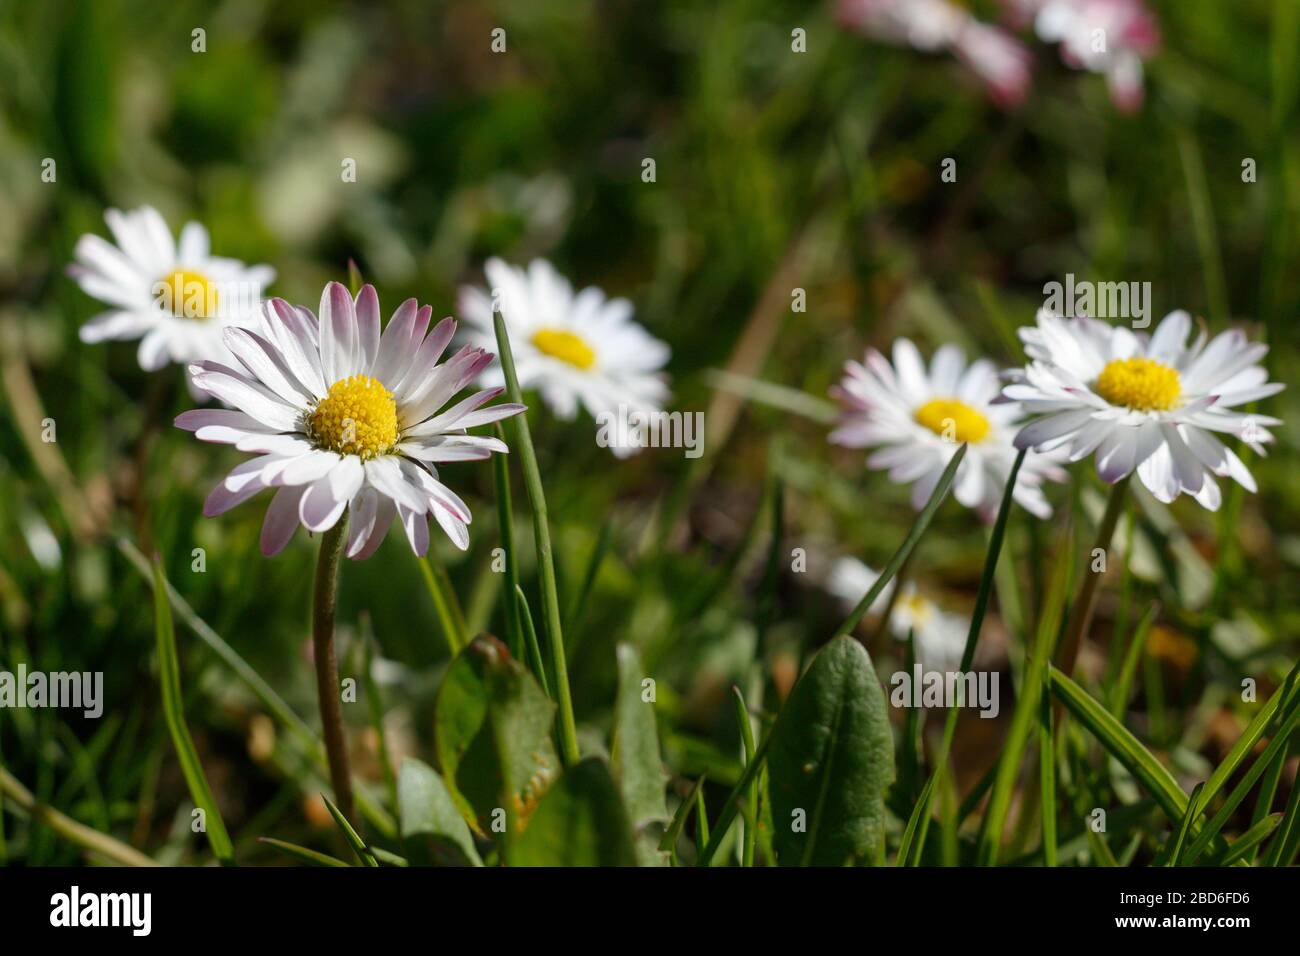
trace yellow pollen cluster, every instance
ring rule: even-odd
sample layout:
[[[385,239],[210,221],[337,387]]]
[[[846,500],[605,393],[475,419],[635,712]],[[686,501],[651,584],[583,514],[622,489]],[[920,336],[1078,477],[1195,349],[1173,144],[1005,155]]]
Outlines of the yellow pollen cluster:
[[[160,303],[176,318],[203,319],[213,317],[217,312],[218,296],[216,284],[201,273],[178,270],[161,279],[155,289]]]
[[[1143,356],[1109,361],[1098,377],[1095,387],[1097,394],[1113,405],[1123,406],[1140,411],[1169,410],[1178,406],[1181,396],[1181,384],[1178,372],[1174,368]]]
[[[310,416],[307,425],[309,435],[318,446],[343,454],[352,454],[368,459],[384,454],[398,441],[397,406],[392,394],[375,378],[358,374],[335,382]]]
[[[937,398],[926,403],[916,410],[914,417],[917,422],[940,436],[958,443],[977,443],[986,438],[990,430],[990,422],[982,413],[957,399]]]
[[[591,368],[595,362],[595,353],[582,337],[572,332],[558,329],[544,328],[534,333],[531,339],[532,344],[541,352],[584,370]]]

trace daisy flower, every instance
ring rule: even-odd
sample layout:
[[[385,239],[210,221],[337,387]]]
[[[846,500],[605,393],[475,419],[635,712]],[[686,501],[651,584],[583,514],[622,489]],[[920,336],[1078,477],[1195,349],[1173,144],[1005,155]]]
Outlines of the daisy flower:
[[[969,628],[969,620],[963,616],[946,611],[919,591],[911,581],[904,583],[890,615],[889,630],[897,640],[904,641],[912,634],[917,658],[926,670],[941,671],[955,670],[960,665]],[[879,573],[854,557],[842,557],[833,564],[825,586],[827,590],[850,608],[855,606],[877,581]],[[897,584],[892,582],[876,599],[869,610],[874,613],[883,613]]]
[[[671,355],[668,347],[632,320],[632,303],[622,298],[607,299],[601,289],[588,287],[575,294],[570,283],[545,260],[534,260],[525,271],[494,257],[484,267],[491,291],[463,287],[458,305],[467,323],[469,343],[495,349],[494,312],[499,309],[507,326],[521,389],[535,389],[559,418],[573,421],[580,405],[596,418],[628,412],[660,412],[669,394],[661,371]],[[496,367],[485,371],[485,382],[496,386],[504,382],[502,371]],[[637,447],[613,445],[611,450],[623,458]]]
[[[1113,485],[1136,470],[1142,483],[1162,502],[1171,502],[1181,493],[1188,493],[1209,510],[1218,510],[1222,494],[1213,476],[1231,477],[1253,493],[1257,487],[1247,467],[1213,433],[1229,434],[1242,439],[1261,455],[1273,437],[1266,428],[1281,424],[1278,419],[1231,410],[1277,393],[1285,386],[1269,382],[1266,370],[1258,364],[1268,351],[1267,345],[1250,342],[1240,330],[1227,330],[1208,341],[1203,330],[1189,346],[1191,319],[1185,311],[1171,312],[1150,335],[1085,317],[1066,319],[1040,309],[1034,327],[1019,330],[1031,363],[1023,369],[1011,371],[1003,396],[1039,418],[1024,427],[1015,438],[1016,447],[1068,451],[1068,459],[1075,462],[1095,452],[1098,474]]]
[[[1059,44],[1061,59],[1067,66],[1105,75],[1112,101],[1121,111],[1132,113],[1140,109],[1143,101],[1143,61],[1154,55],[1160,44],[1159,26],[1140,0],[1006,0],[1014,18],[1022,22],[1032,21],[1037,35],[1045,42]]]
[[[1024,100],[1030,84],[1029,54],[1019,40],[1000,28],[984,23],[950,0],[838,0],[834,14],[845,27],[878,40],[896,45],[905,45],[924,52],[949,52],[958,57],[984,84],[993,100],[1003,106],[1015,106]]]
[[[914,343],[902,337],[893,344],[893,364],[876,350],[867,350],[864,363],[846,362],[844,379],[830,391],[841,407],[840,423],[828,439],[843,446],[877,448],[867,459],[868,468],[887,469],[891,480],[912,486],[911,504],[919,511],[930,498],[949,460],[963,442],[969,449],[957,472],[952,490],[960,504],[976,510],[986,522],[994,519],[1017,452],[1012,442],[1021,412],[1014,404],[995,404],[1000,388],[996,367],[984,358],[968,365],[961,348],[947,344],[936,351],[927,370]],[[1013,498],[1037,517],[1048,518],[1052,511],[1040,488],[1045,479],[1064,480],[1064,474],[1051,457],[1029,454],[1020,468]]]
[[[398,307],[381,335],[379,302],[373,286],[365,285],[354,300],[340,283],[330,282],[322,294],[319,319],[309,310],[275,298],[264,304],[259,329],[227,328],[224,341],[244,371],[207,360],[190,366],[195,383],[233,408],[185,411],[175,422],[202,440],[229,444],[257,456],[237,466],[207,497],[205,515],[217,516],[268,488],[275,489],[262,527],[261,548],[267,556],[280,552],[300,524],[313,533],[332,529],[347,508],[350,516],[345,547],[348,557],[364,560],[377,549],[396,515],[414,552],[423,557],[429,546],[428,516],[432,516],[458,548],[467,549],[471,513],[463,501],[439,480],[436,463],[487,459],[492,451],[506,453],[507,447],[497,438],[467,435],[465,430],[512,416],[525,408],[517,404],[484,405],[505,389],[482,390],[439,412],[493,360],[494,354],[469,345],[438,365],[457,328],[450,316],[429,331],[432,309],[409,298]]]
[[[138,362],[144,371],[155,371],[167,364],[209,359],[234,362],[222,341],[225,327],[254,325],[263,290],[275,277],[274,269],[267,265],[248,266],[238,260],[211,256],[208,231],[198,221],[185,224],[177,242],[157,209],[146,205],[129,213],[109,208],[104,217],[117,245],[90,233],[79,238],[69,272],[84,292],[112,307],[92,318],[78,332],[83,343],[139,339]]]

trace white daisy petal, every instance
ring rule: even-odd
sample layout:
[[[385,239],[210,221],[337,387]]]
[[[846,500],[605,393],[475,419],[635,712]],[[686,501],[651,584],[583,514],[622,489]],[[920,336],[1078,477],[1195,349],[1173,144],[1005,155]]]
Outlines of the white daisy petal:
[[[893,343],[893,365],[875,350],[867,350],[863,363],[846,362],[844,379],[831,392],[841,408],[841,419],[829,438],[834,443],[874,449],[866,460],[869,468],[886,470],[891,481],[911,485],[911,503],[919,510],[929,500],[946,465],[961,444],[967,445],[967,455],[955,479],[954,498],[987,521],[995,519],[1016,453],[1014,440],[1021,411],[1015,399],[1000,399],[996,367],[984,358],[967,365],[959,349],[948,345],[932,358],[928,375],[916,346],[904,338]],[[1049,516],[1052,510],[1038,487],[1045,480],[1063,480],[1056,454],[1027,454],[1013,490],[1013,499],[1036,515]],[[1054,439],[1067,440],[1072,431],[1087,424],[1088,414],[1071,413],[1069,419],[1034,428],[1025,435],[1027,445]]]
[[[259,422],[271,428],[283,431],[295,430],[298,417],[296,410],[273,393],[265,386],[251,380],[230,368],[211,362],[201,362],[190,366],[190,371],[196,385],[230,405],[246,413]]]
[[[304,527],[313,532],[323,532],[330,529],[337,523],[343,512],[349,499],[345,498],[336,498],[328,477],[322,477],[307,485],[299,503],[299,518]]]
[[[1140,481],[1161,501],[1169,502],[1184,492],[1212,511],[1221,505],[1221,491],[1210,475],[1229,477],[1255,492],[1255,480],[1239,457],[1213,436],[1218,431],[1261,444],[1272,439],[1266,427],[1281,424],[1274,418],[1231,411],[1232,407],[1271,396],[1281,390],[1257,363],[1268,353],[1266,345],[1249,342],[1239,330],[1225,331],[1207,342],[1204,332],[1189,347],[1190,315],[1179,310],[1165,317],[1149,340],[1121,327],[1112,327],[1093,319],[1065,321],[1040,312],[1034,328],[1020,330],[1031,360],[1024,369],[1011,371],[1002,397],[1038,417],[1023,428],[1016,443],[1042,450],[1061,446],[1073,462],[1095,452],[1098,473],[1111,484],[1137,469]],[[1105,361],[1081,364],[1078,356],[1094,349]]]
[[[299,523],[299,504],[308,486],[280,487],[272,499],[265,515],[260,536],[260,549],[265,556],[272,556],[278,553],[287,545]]]
[[[429,543],[428,521],[425,513],[412,510],[398,503],[397,512],[405,533],[414,553],[421,558],[427,555]],[[456,538],[452,538],[454,542],[459,543]]]
[[[374,532],[378,511],[379,494],[371,488],[362,488],[353,498],[349,506],[349,519],[345,549],[345,554],[350,558],[355,558],[369,541]]]
[[[433,466],[415,461],[477,460],[509,450],[498,438],[464,432],[471,425],[492,422],[523,409],[517,405],[487,406],[500,390],[479,391],[438,415],[440,408],[479,374],[493,356],[471,345],[443,365],[435,364],[455,330],[449,319],[426,337],[431,310],[411,302],[400,309],[386,336],[379,331],[379,301],[372,287],[364,286],[354,301],[336,282],[325,288],[321,322],[308,310],[276,299],[265,305],[257,327],[226,330],[231,351],[248,373],[214,361],[199,361],[190,366],[195,384],[236,408],[189,411],[177,417],[176,426],[195,432],[200,439],[227,443],[258,456],[239,464],[208,497],[208,513],[222,513],[268,487],[276,487],[263,527],[262,548],[269,555],[283,549],[298,522],[315,533],[334,527],[349,506],[354,510],[345,550],[349,558],[364,559],[375,552],[400,508],[407,539],[419,555],[428,552],[431,511],[457,548],[467,548],[470,508],[437,478]],[[400,375],[408,393],[386,387]],[[124,230],[138,229],[140,223],[120,222]],[[375,371],[391,376],[386,381],[375,378]]]

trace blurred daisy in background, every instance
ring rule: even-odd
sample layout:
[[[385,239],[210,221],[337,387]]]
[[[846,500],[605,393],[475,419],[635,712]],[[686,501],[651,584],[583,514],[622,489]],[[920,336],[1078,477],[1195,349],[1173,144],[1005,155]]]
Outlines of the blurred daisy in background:
[[[1003,396],[1037,418],[1016,435],[1016,447],[1068,451],[1068,460],[1077,461],[1095,452],[1098,473],[1105,482],[1116,483],[1136,470],[1143,485],[1166,504],[1185,492],[1209,510],[1218,510],[1222,494],[1213,476],[1230,477],[1255,493],[1255,480],[1238,456],[1214,436],[1220,432],[1242,439],[1259,454],[1273,438],[1267,427],[1282,424],[1275,418],[1231,410],[1277,393],[1285,386],[1269,382],[1266,370],[1260,364],[1269,346],[1250,342],[1241,330],[1227,330],[1208,341],[1204,330],[1188,345],[1192,321],[1185,311],[1170,312],[1151,335],[1085,317],[1066,319],[1040,309],[1035,326],[1019,330],[1031,363],[1007,374],[1011,381]]]
[[[902,590],[890,613],[889,631],[897,640],[904,641],[912,634],[917,659],[927,671],[955,671],[960,664],[969,628],[969,618],[946,611],[918,591],[914,584],[909,581],[903,584]],[[854,607],[878,580],[879,573],[853,557],[842,557],[832,565],[826,584],[826,590],[850,608]],[[897,584],[892,581],[868,609],[872,613],[883,613]]]
[[[484,267],[490,290],[463,287],[458,306],[466,322],[469,343],[495,350],[494,311],[500,310],[508,331],[520,388],[537,390],[551,410],[561,419],[574,420],[581,405],[594,417],[661,410],[670,395],[662,373],[671,351],[632,320],[633,306],[623,298],[607,299],[603,291],[592,286],[575,293],[570,283],[545,260],[534,260],[525,271],[494,257]],[[500,368],[485,369],[485,381],[495,386],[505,382]],[[610,446],[621,458],[637,450],[635,446]]]
[[[1029,54],[1021,42],[1005,30],[982,22],[961,6],[946,0],[836,0],[835,12],[836,19],[848,29],[887,43],[909,46],[924,53],[948,52],[958,57],[981,80],[992,99],[1000,105],[1008,107],[1020,104],[1027,94],[1031,79]]]
[[[309,310],[275,298],[263,306],[259,329],[228,328],[224,339],[245,372],[208,360],[190,366],[196,383],[235,409],[198,409],[180,414],[175,423],[202,440],[229,444],[258,456],[238,465],[206,499],[205,515],[219,515],[268,488],[275,489],[262,529],[261,548],[267,556],[280,552],[300,524],[312,532],[327,531],[349,512],[345,553],[356,560],[371,556],[397,516],[414,552],[423,557],[429,548],[428,517],[432,516],[459,549],[467,549],[470,510],[439,478],[436,463],[485,459],[508,448],[494,437],[466,435],[466,429],[498,421],[524,410],[517,403],[482,407],[502,392],[500,388],[479,391],[438,413],[492,361],[494,354],[468,345],[442,364],[437,364],[457,328],[449,317],[429,331],[431,309],[408,299],[398,307],[381,336],[379,302],[373,286],[365,285],[354,300],[343,286],[333,281],[323,290],[319,319]]]
[[[222,339],[225,327],[256,325],[263,289],[273,281],[276,272],[267,265],[248,266],[240,261],[211,255],[208,231],[198,221],[185,224],[177,242],[157,209],[146,206],[127,212],[109,208],[104,217],[116,244],[94,234],[83,235],[75,246],[75,263],[68,270],[84,292],[112,307],[82,325],[80,339],[90,344],[108,340],[139,340],[138,361],[144,371],[155,371],[170,363],[186,363],[203,359],[234,362]]]
[[[994,363],[984,359],[968,364],[961,349],[949,343],[936,351],[927,369],[915,344],[902,337],[893,344],[893,364],[877,351],[869,348],[863,363],[847,361],[843,380],[830,391],[842,409],[838,426],[828,437],[832,443],[855,448],[876,448],[867,459],[868,468],[886,469],[894,482],[912,485],[911,503],[918,511],[927,503],[952,455],[963,442],[969,448],[953,482],[953,494],[962,505],[976,510],[985,521],[994,520],[1017,452],[1012,442],[1022,411],[1013,404],[995,403],[1001,387]],[[1052,458],[1030,453],[1021,464],[1013,499],[1037,517],[1048,518],[1052,511],[1041,489],[1044,479],[1064,480],[1065,475]]]
[[[1022,24],[1032,22],[1036,34],[1045,42],[1059,44],[1061,59],[1067,66],[1105,75],[1112,101],[1121,111],[1132,113],[1140,109],[1144,98],[1143,61],[1155,54],[1160,44],[1159,25],[1140,0],[1004,0],[1014,20]]]

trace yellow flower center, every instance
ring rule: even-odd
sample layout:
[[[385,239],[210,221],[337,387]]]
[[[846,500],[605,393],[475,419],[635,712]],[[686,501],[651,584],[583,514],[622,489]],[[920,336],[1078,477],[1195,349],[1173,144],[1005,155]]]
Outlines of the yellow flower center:
[[[914,417],[917,422],[948,440],[960,443],[977,443],[987,437],[991,427],[989,421],[980,411],[956,399],[936,398],[926,403],[916,410]]]
[[[343,454],[352,454],[368,459],[384,454],[398,441],[397,407],[393,396],[377,379],[363,375],[354,375],[334,383],[309,417],[307,424],[308,434],[318,446]]]
[[[542,328],[531,337],[532,344],[540,351],[583,370],[589,369],[595,364],[596,354],[581,336],[569,331],[549,328]]]
[[[928,600],[917,593],[904,596],[900,596],[900,602],[903,608],[911,613],[913,624],[917,627],[923,627],[928,623],[934,608]]]
[[[1181,384],[1178,372],[1174,368],[1143,356],[1109,361],[1098,377],[1095,387],[1096,392],[1109,403],[1140,411],[1169,410],[1178,406],[1181,396]]]
[[[203,274],[184,270],[176,270],[161,280],[156,287],[159,300],[165,309],[178,318],[203,319],[213,317],[217,312],[218,296],[216,284]]]

